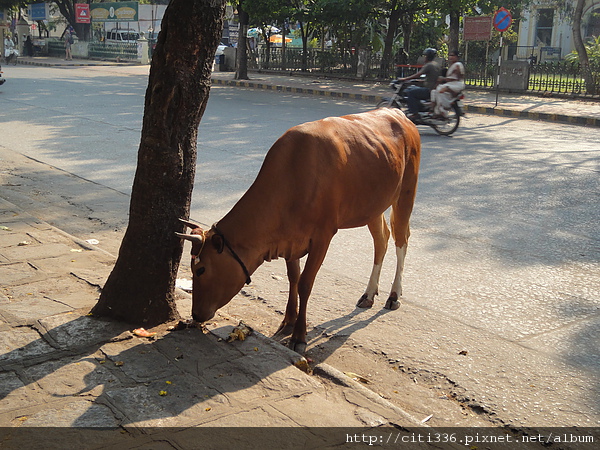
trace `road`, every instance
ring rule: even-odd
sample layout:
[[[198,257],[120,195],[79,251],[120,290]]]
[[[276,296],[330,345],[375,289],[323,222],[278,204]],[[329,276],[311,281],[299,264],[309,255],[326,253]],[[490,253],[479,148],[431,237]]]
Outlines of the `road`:
[[[523,426],[600,426],[600,150],[600,129],[472,115],[452,138],[439,137],[430,128],[421,128],[423,148],[419,187],[406,266],[404,303],[400,310],[391,313],[381,309],[393,277],[393,251],[385,260],[379,299],[372,310],[358,312],[354,306],[363,291],[372,265],[372,244],[366,229],[343,230],[335,237],[317,281],[309,307],[309,357],[364,376],[376,392],[420,414],[453,417],[437,424],[461,424],[460,414],[495,423]],[[38,160],[23,177],[23,190],[14,194],[43,219],[78,236],[91,230],[105,248],[116,253],[126,219],[128,196],[135,169],[147,75],[145,67],[91,67],[51,68],[5,67],[6,84],[0,88],[0,150],[5,158],[19,159],[19,154]],[[371,105],[351,101],[215,86],[200,128],[197,180],[193,195],[192,217],[209,225],[225,214],[253,181],[267,149],[288,127],[310,120],[367,110]],[[285,303],[284,263],[278,260],[261,266],[249,287],[223,310],[268,334],[276,329]],[[75,179],[92,181],[76,193],[69,192]],[[425,388],[417,393],[411,383]]]

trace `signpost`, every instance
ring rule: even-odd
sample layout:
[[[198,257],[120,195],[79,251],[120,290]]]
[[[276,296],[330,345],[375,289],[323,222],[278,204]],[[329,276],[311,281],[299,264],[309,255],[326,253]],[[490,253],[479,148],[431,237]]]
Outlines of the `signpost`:
[[[469,41],[487,41],[486,48],[486,54],[485,59],[487,62],[489,46],[489,42],[491,38],[492,22],[492,16],[486,16],[468,17],[464,17],[463,25],[463,36],[465,43],[465,63],[468,59],[468,55]]]
[[[480,16],[476,17],[464,17],[463,27],[464,33],[464,41],[489,41],[491,38],[492,20],[492,16]]]
[[[48,11],[49,13],[48,3],[37,3],[35,4],[31,4],[28,6],[29,10],[29,16],[30,20],[35,21],[39,21],[48,20],[49,16]]]
[[[90,6],[89,4],[75,4],[76,12],[76,23],[82,23],[87,24],[91,23]]]
[[[508,30],[512,23],[512,16],[510,12],[502,6],[499,10],[497,10],[493,17],[493,25],[496,30],[500,32],[500,50],[498,60],[498,68],[496,90],[496,107],[498,104],[498,97],[500,74],[500,69],[502,57],[503,37],[503,32]]]

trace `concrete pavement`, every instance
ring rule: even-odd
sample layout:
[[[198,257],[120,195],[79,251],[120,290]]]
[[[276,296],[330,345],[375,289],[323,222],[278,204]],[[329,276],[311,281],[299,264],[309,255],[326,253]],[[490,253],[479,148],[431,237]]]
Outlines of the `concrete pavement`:
[[[467,89],[464,102],[465,112],[512,117],[600,127],[600,103],[598,99],[584,100],[546,95],[523,95],[501,92],[497,95],[494,90]],[[270,90],[325,97],[353,99],[376,104],[384,97],[390,96],[392,92],[387,83],[329,78],[322,76],[306,76],[297,73],[289,74],[249,72],[249,80],[234,80],[234,72],[223,72],[215,71],[212,78],[215,85],[227,85]],[[60,58],[42,57],[20,57],[17,63],[25,65],[67,67],[109,65],[114,66],[132,65],[136,63],[90,60],[77,60],[66,61]]]

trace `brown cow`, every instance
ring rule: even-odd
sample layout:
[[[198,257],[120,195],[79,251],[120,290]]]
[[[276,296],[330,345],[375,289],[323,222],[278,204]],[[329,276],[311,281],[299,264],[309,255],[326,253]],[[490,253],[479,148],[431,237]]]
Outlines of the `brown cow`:
[[[397,262],[396,275],[385,308],[397,310],[402,292],[402,275],[409,233],[409,220],[416,193],[420,153],[420,137],[415,126],[398,109],[379,109],[359,114],[329,118],[293,127],[277,140],[268,153],[254,183],[232,209],[207,232],[192,222],[183,221],[192,229],[190,234],[177,235],[192,242],[193,304],[192,317],[201,322],[211,319],[217,310],[229,302],[250,280],[250,276],[263,262],[282,257],[286,259],[290,289],[286,312],[278,334],[292,334],[289,346],[302,354],[306,347],[306,317],[307,303],[317,273],[324,259],[331,240],[338,230],[367,225],[373,237],[375,250],[374,265],[366,290],[356,306],[370,308],[378,291],[379,277],[390,233],[383,214],[392,205],[391,226],[396,246]],[[302,274],[298,260],[308,254]]]

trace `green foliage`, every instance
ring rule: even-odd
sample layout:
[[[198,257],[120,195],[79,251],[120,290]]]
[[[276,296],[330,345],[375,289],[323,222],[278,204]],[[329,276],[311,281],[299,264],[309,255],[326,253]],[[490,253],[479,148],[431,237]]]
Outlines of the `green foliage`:
[[[595,64],[600,64],[600,36],[588,40],[585,44],[586,50],[590,63]],[[578,52],[574,51],[569,54],[565,56],[565,60],[572,62],[579,62],[579,57]]]

